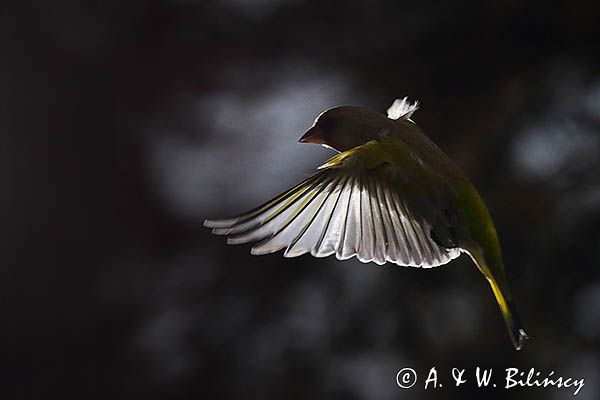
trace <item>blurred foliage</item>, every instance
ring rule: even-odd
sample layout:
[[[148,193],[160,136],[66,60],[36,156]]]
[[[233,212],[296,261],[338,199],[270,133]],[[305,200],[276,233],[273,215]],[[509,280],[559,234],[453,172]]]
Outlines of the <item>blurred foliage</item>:
[[[1,279],[4,392],[20,393],[18,398],[39,398],[56,392],[64,397],[153,398],[197,397],[233,399],[310,398],[379,399],[416,398],[568,398],[572,391],[557,389],[478,389],[473,385],[424,391],[421,384],[403,392],[394,383],[397,370],[409,366],[424,374],[432,365],[446,375],[452,368],[527,368],[587,379],[578,399],[600,397],[600,145],[599,2],[438,2],[275,0],[225,0],[115,3],[65,1],[7,6],[2,16],[4,61],[2,66],[5,178],[4,246],[7,256]],[[395,98],[407,95],[422,102],[414,120],[471,176],[495,217],[513,290],[530,338],[522,352],[514,353],[488,286],[470,262],[462,258],[444,267],[423,270],[309,258],[284,260],[279,254],[259,258],[250,256],[247,247],[230,247],[201,227],[202,218],[229,215],[255,206],[308,174],[329,152],[295,142],[322,109],[339,104],[360,104],[383,112]]]

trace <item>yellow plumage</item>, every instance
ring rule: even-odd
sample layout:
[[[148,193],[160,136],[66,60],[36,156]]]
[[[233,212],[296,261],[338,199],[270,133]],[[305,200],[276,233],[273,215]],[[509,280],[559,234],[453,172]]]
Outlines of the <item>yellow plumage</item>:
[[[229,235],[228,243],[232,244],[261,241],[252,248],[252,254],[267,254],[283,249],[287,258],[309,253],[318,258],[335,254],[338,259],[356,257],[363,262],[386,263],[427,268],[445,264],[465,252],[469,255],[490,284],[516,349],[520,349],[526,336],[514,306],[505,275],[497,234],[486,206],[475,188],[459,169],[419,128],[410,118],[416,107],[404,101],[394,103],[388,112],[390,118],[360,107],[338,107],[323,113],[301,141],[324,144],[340,151],[319,167],[320,171],[300,184],[254,210],[231,219],[204,222],[216,234]]]

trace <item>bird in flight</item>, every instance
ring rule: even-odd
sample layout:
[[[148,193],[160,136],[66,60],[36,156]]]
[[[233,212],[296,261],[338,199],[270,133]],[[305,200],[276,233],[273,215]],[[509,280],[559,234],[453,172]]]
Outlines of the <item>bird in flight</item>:
[[[303,143],[320,144],[339,152],[318,168],[315,174],[259,207],[233,218],[206,220],[203,224],[218,235],[228,235],[228,244],[256,243],[250,252],[255,255],[269,254],[284,249],[284,257],[295,257],[308,253],[318,258],[334,255],[341,261],[355,256],[360,262],[382,264],[388,262],[403,266],[429,268],[446,264],[463,253],[467,253],[490,285],[516,350],[520,350],[527,336],[516,311],[506,277],[497,233],[486,205],[473,185],[452,160],[428,138],[411,118],[419,105],[404,98],[395,100],[386,116],[363,107],[339,106],[321,113],[312,126],[299,140]]]

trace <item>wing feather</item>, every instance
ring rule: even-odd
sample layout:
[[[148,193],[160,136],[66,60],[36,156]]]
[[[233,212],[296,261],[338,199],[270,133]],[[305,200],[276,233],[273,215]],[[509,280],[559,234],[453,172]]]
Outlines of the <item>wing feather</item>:
[[[361,242],[360,251],[357,258],[362,262],[370,262],[374,260],[374,248],[376,239],[373,224],[372,210],[370,200],[370,194],[367,185],[366,177],[361,175],[360,193],[361,213],[360,217],[361,225]]]
[[[376,201],[379,206],[379,210],[381,215],[381,221],[385,236],[386,246],[386,250],[384,254],[386,255],[386,261],[397,263],[401,262],[400,252],[397,237],[398,236],[395,232],[394,226],[388,206],[384,188],[379,182],[375,182],[376,189],[374,195],[376,197]]]
[[[374,255],[374,262],[382,266],[386,262],[387,248],[387,237],[385,231],[385,225],[380,207],[379,200],[377,194],[377,180],[373,179],[369,179],[369,194],[373,220],[373,224],[375,236]]]
[[[396,263],[409,266],[411,263],[409,254],[411,253],[411,244],[404,227],[400,219],[400,215],[395,204],[392,193],[388,190],[385,190],[386,205],[391,219],[395,235],[394,236],[398,250],[398,259]]]
[[[340,191],[340,193],[335,205],[334,210],[329,218],[328,224],[318,248],[314,250],[316,257],[325,257],[337,253],[337,251],[344,239],[344,232],[349,200],[351,195],[353,186],[352,185],[353,177],[347,177],[344,187]]]
[[[315,257],[324,257],[332,254],[336,251],[332,246],[329,251],[324,244],[325,239],[328,239],[330,243],[332,239],[337,242],[334,232],[330,232],[329,228],[332,220],[337,221],[339,218],[340,207],[343,207],[343,205],[340,206],[340,199],[342,198],[342,194],[347,190],[348,177],[342,177],[338,187],[334,188],[333,195],[329,198],[327,203],[323,210],[322,220],[324,222],[318,238],[310,253]],[[334,221],[334,226],[337,224]]]
[[[286,247],[307,228],[306,220],[313,219],[309,216],[315,213],[323,202],[318,200],[328,194],[324,190],[327,185],[313,185],[312,189],[304,196],[299,201],[297,206],[290,208],[290,212],[285,215],[286,217],[272,234],[261,242],[254,246],[250,252],[254,255],[262,255],[272,253],[280,250]]]
[[[359,250],[360,240],[360,219],[361,207],[358,189],[357,179],[353,179],[346,206],[346,212],[344,217],[343,232],[337,244],[337,248],[336,257],[341,260],[344,260],[355,256]]]
[[[215,230],[219,228],[231,228],[244,222],[254,217],[264,213],[274,206],[293,195],[307,186],[313,181],[317,179],[318,175],[313,175],[281,194],[261,205],[247,212],[232,218],[215,220],[204,220],[204,227],[213,228],[213,233],[219,235],[230,234],[224,230],[222,231]]]
[[[213,228],[213,233],[228,236],[228,243],[233,244],[256,242],[251,252],[256,255],[268,254],[284,249],[284,257],[295,257],[308,253],[316,257],[326,257],[334,254],[341,261],[355,256],[362,262],[374,262],[378,264],[389,262],[401,265],[427,268],[444,264],[461,254],[458,248],[448,249],[441,247],[430,236],[435,219],[414,208],[407,199],[414,191],[403,192],[405,186],[394,184],[393,176],[402,176],[402,182],[406,182],[407,172],[392,170],[397,166],[386,164],[381,168],[368,157],[367,150],[357,148],[334,157],[326,163],[321,171],[257,208],[233,218],[205,221],[205,226]],[[426,197],[427,191],[420,188],[417,192],[423,197],[422,205],[436,204],[433,199]],[[434,206],[427,210],[436,210]]]
[[[328,186],[320,196],[318,207],[314,208],[311,216],[307,220],[300,232],[296,236],[289,244],[284,254],[285,257],[296,257],[311,251],[311,249],[316,247],[317,243],[322,235],[324,230],[324,226],[329,218],[324,218],[332,212],[331,205],[335,204],[332,198],[335,197],[335,190],[341,179],[336,177]]]
[[[309,198],[313,197],[319,183],[323,177],[320,179],[312,180],[291,195],[272,205],[268,208],[260,212],[255,215],[242,218],[239,223],[227,228],[214,228],[212,233],[220,235],[230,235],[227,240],[228,244],[241,244],[261,240],[273,234],[292,217],[299,212],[299,205],[302,209]]]
[[[421,265],[421,246],[417,236],[416,235],[410,218],[408,213],[405,209],[404,204],[399,199],[397,195],[393,193],[393,202],[400,219],[402,230],[405,235],[407,245],[411,247],[408,250],[408,265],[417,267]]]

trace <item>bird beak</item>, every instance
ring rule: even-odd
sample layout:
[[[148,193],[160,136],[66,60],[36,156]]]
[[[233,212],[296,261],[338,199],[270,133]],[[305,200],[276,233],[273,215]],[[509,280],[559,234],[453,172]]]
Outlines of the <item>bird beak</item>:
[[[299,142],[302,143],[321,144],[325,144],[325,140],[322,134],[322,133],[321,129],[316,126],[314,126],[308,130],[300,139]]]

